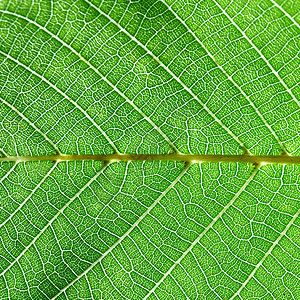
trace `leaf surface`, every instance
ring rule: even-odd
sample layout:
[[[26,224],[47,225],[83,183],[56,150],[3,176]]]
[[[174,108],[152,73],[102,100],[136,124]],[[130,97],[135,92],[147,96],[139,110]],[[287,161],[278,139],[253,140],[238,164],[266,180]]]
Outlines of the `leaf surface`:
[[[242,1],[216,0],[116,0],[41,1],[1,0],[0,6],[0,299],[296,299],[300,299],[300,164],[300,85],[300,8],[297,1],[267,0]]]

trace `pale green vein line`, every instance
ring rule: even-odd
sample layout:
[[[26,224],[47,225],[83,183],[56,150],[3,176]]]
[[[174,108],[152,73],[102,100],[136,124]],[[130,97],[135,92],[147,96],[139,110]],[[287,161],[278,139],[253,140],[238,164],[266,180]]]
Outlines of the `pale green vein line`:
[[[292,91],[287,85],[276,70],[273,67],[263,54],[258,48],[251,40],[240,28],[229,15],[221,6],[217,1],[218,0],[213,0],[214,2],[217,6],[228,19],[237,29],[242,35],[256,51],[267,65],[273,73],[274,73],[278,80],[284,87],[291,96],[298,106],[300,106],[300,102],[299,101],[293,93]]]
[[[249,276],[241,286],[238,290],[230,299],[231,300],[233,299],[240,294],[241,291],[245,288],[247,284],[255,274],[259,268],[261,266],[268,256],[278,244],[283,236],[285,236],[288,230],[289,229],[300,214],[300,209],[299,209],[287,225],[284,230],[278,237],[266,253],[253,270]]]
[[[114,281],[109,277],[111,276],[108,276],[106,271],[104,267],[102,269],[105,277],[116,291],[117,291],[118,294],[124,296],[122,298],[122,300],[125,299],[123,300],[127,299],[125,300],[132,300],[124,295],[124,294],[122,295],[122,291],[118,289],[118,288],[114,283]],[[141,288],[144,288],[142,287],[137,283],[135,284]],[[116,259],[113,254],[112,254],[115,259]],[[131,277],[130,274],[129,276]],[[86,277],[86,274],[85,275]],[[134,280],[133,281],[134,283]]]
[[[206,284],[209,289],[214,295],[216,297],[221,300],[223,300],[217,293],[213,287],[212,287],[210,282],[209,284],[209,281],[207,277],[208,276],[205,276],[205,271],[202,267],[201,265],[201,261],[199,261],[193,252],[189,252],[191,253],[191,255],[196,263],[201,273],[204,274],[204,277],[203,275]],[[184,269],[183,269],[186,274],[188,274],[188,272]],[[194,281],[193,279],[192,281]]]
[[[299,22],[296,18],[297,16],[297,19],[300,14],[300,10],[294,15],[294,19],[296,23],[300,25],[300,19]]]
[[[43,177],[40,182],[36,185],[34,189],[33,188],[30,194],[29,194],[19,206],[18,208],[14,210],[6,220],[0,224],[0,228],[2,228],[8,221],[12,219],[12,218],[17,212],[21,210],[21,209],[24,205],[31,197],[35,192],[38,188],[39,189],[42,184],[48,177],[53,171],[57,165],[57,163],[55,163],[50,169]]]
[[[4,283],[5,283],[5,287],[7,291],[8,297],[7,299],[11,299],[10,295],[11,291],[11,289],[9,287],[6,279],[4,275],[3,277]]]
[[[229,134],[237,141],[242,148],[246,149],[246,148],[241,140],[224,124],[223,123],[199,98],[186,84],[167,67],[154,53],[143,44],[135,37],[132,35],[124,28],[112,18],[107,14],[105,13],[96,6],[89,1],[87,0],[83,0],[87,3],[101,14],[105,16],[109,21],[116,25],[119,29],[121,31],[135,42],[142,48],[151,56],[155,59],[155,61],[183,87],[194,99],[198,101],[198,102],[215,121]]]
[[[137,111],[152,125],[167,142],[173,150],[173,151],[178,152],[175,146],[169,139],[165,133],[143,112],[140,108],[136,106],[134,102],[131,100],[122,92],[107,79],[104,75],[85,58],[78,52],[68,44],[61,39],[46,28],[42,26],[38,23],[28,18],[18,14],[8,11],[0,10],[1,12],[15,16],[15,17],[23,19],[45,32],[71,51],[81,60],[85,63],[97,74],[115,91],[122,97]],[[104,136],[110,141],[109,137],[103,132]],[[26,68],[32,71],[36,76],[37,73],[32,70],[28,68]],[[51,84],[57,91],[58,89],[55,85]],[[114,147],[115,151],[118,152],[116,148]],[[87,114],[83,109],[83,111],[87,116]],[[49,82],[46,78],[45,81]],[[67,99],[71,99],[68,96]],[[74,103],[78,106],[76,102]],[[93,120],[93,125],[95,123]],[[89,119],[94,120],[92,118]]]
[[[221,65],[216,63],[214,56],[210,53],[206,47],[200,40],[196,35],[186,24],[177,14],[165,1],[166,0],[161,0],[167,7],[184,26],[193,37],[200,45],[206,52],[213,61],[217,66],[233,84],[239,91],[247,100],[256,113],[258,115],[270,132],[274,137],[280,146],[282,151],[286,152],[285,148],[274,130],[251,100],[250,98],[243,90],[233,79]]]
[[[213,220],[205,229],[194,241],[181,256],[172,266],[163,276],[157,283],[149,292],[143,299],[147,299],[163,281],[173,270],[176,266],[180,264],[180,263],[184,258],[200,240],[213,226],[234,202],[246,188],[252,180],[257,173],[257,172],[259,168],[255,168],[252,173],[250,177],[248,178],[240,189],[231,200],[219,213]]]
[[[17,165],[17,163],[15,163],[4,176],[0,179],[0,183],[12,173],[14,169]]]
[[[119,154],[118,150],[114,144],[103,129],[99,126],[87,112],[73,100],[69,97],[62,91],[53,84],[48,80],[42,76],[19,61],[12,57],[8,54],[0,50],[0,54],[4,55],[5,56],[9,59],[16,63],[18,65],[19,65],[45,82],[52,88],[69,101],[86,116],[89,121],[101,132],[115,152]]]
[[[300,26],[291,15],[286,12],[288,11],[286,11],[278,4],[273,0],[269,0],[273,3],[273,5],[276,7],[286,15],[294,24],[294,25],[300,29]]]
[[[35,156],[14,156],[0,157],[0,162],[18,162],[41,161],[55,161],[59,162],[66,161],[87,161],[91,160],[112,162],[123,161],[179,161],[191,163],[212,162],[235,162],[259,164],[259,165],[268,164],[300,164],[300,156],[278,155],[226,155],[194,154],[180,154],[172,153],[170,154],[111,154],[71,155],[65,154],[57,155]]]
[[[49,142],[52,147],[53,147],[55,151],[60,154],[61,153],[59,149],[49,137],[44,133],[32,122],[22,113],[9,103],[1,97],[1,101],[12,110],[17,114],[24,120],[36,131],[48,142]],[[1,50],[0,52],[1,54]]]
[[[102,167],[100,171],[83,186],[67,203],[59,210],[47,224],[37,235],[23,250],[7,268],[0,273],[0,277],[4,275],[14,264],[16,262],[21,258],[24,254],[36,241],[46,230],[57,218],[60,214],[62,214],[65,209],[70,205],[72,201],[82,193],[93,181],[97,179],[97,177],[110,165],[108,164],[107,164]]]
[[[155,206],[180,180],[183,177],[190,166],[190,164],[186,164],[182,171],[181,172],[177,177],[153,203],[149,207],[139,218],[125,234],[114,244],[100,257],[93,263],[82,273],[65,287],[56,295],[52,298],[52,300],[56,299],[60,295],[65,292],[65,291],[82,277],[86,275],[88,272],[118,245],[133,231],[144,218]]]

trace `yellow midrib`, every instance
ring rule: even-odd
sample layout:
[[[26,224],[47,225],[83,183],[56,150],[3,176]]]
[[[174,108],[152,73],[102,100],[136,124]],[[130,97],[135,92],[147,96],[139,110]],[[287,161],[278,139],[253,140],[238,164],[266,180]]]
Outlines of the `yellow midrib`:
[[[62,155],[29,156],[14,156],[0,157],[0,162],[9,162],[7,161],[15,162],[38,161],[80,161],[89,160],[113,162],[116,161],[180,161],[192,163],[207,162],[240,162],[251,163],[260,165],[265,164],[300,164],[300,156],[278,155],[277,156],[271,155],[247,155],[249,154],[241,155],[211,155],[189,154],[124,154],[90,155],[67,155],[62,154]]]

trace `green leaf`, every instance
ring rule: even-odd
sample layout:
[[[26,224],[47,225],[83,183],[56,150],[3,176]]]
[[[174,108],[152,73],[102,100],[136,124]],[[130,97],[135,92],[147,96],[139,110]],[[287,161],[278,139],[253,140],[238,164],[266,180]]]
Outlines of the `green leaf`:
[[[1,0],[0,6],[0,299],[236,299],[300,299],[300,10],[299,1],[267,0],[240,1],[218,0],[77,0]]]

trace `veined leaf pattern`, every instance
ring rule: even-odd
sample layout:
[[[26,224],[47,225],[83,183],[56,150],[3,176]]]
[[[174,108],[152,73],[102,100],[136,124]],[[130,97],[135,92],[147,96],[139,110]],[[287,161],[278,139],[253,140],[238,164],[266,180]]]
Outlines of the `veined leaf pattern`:
[[[300,299],[300,203],[300,86],[300,6],[298,1],[270,0],[236,1],[222,0],[0,0],[0,299],[296,299]]]

